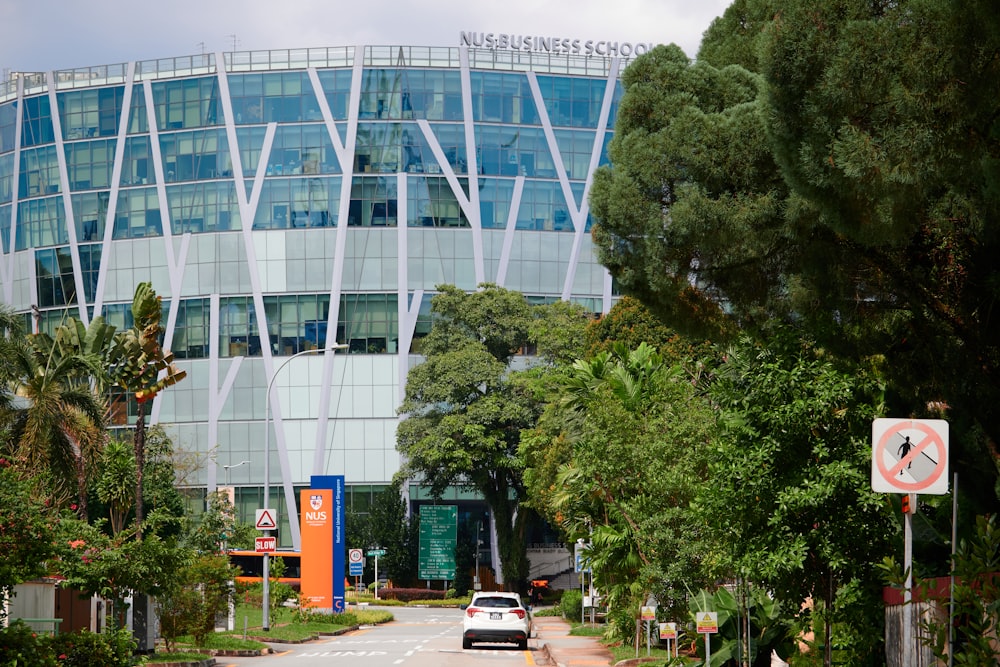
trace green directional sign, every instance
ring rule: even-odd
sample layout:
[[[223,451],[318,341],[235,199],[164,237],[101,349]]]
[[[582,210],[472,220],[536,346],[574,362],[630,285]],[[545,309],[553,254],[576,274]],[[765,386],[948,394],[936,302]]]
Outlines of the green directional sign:
[[[427,580],[454,580],[456,569],[454,553],[457,541],[457,530],[458,508],[454,505],[422,505],[420,509],[420,520],[418,566],[418,577]]]
[[[383,549],[374,549],[367,551],[366,555],[370,557],[375,557],[384,556],[387,552]]]

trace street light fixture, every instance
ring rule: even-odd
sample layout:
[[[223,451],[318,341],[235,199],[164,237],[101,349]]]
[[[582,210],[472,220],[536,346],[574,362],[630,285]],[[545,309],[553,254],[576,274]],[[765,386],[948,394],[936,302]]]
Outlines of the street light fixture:
[[[226,486],[229,487],[230,485],[230,469],[238,467],[248,464],[252,462],[248,460],[243,460],[238,463],[234,464],[225,465],[221,466],[224,468],[226,476]]]
[[[235,508],[235,490],[230,484],[230,469],[242,466],[252,462],[248,460],[243,460],[235,464],[222,465],[225,471],[226,484],[225,488],[227,497],[234,508]],[[223,532],[222,549],[224,554],[228,552],[226,536],[227,531],[224,527]]]
[[[273,384],[280,371],[295,358],[313,354],[321,354],[326,352],[347,349],[349,345],[343,344],[335,344],[325,348],[306,349],[292,355],[283,361],[273,373],[268,383],[265,398],[265,429],[264,452],[264,505],[266,509],[269,504],[270,486],[269,482],[270,460],[269,437],[270,395]],[[263,556],[262,627],[263,631],[269,631],[269,604],[270,600],[269,579],[269,555],[266,551]],[[270,535],[271,530],[265,530],[265,535]]]

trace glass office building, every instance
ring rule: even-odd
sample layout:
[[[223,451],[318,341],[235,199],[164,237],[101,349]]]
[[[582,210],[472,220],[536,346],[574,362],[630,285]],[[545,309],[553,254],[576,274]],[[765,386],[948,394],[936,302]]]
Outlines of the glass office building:
[[[587,194],[595,167],[604,162],[620,93],[621,58],[458,47],[346,47],[262,52],[220,53],[51,72],[14,74],[0,86],[0,300],[22,313],[33,329],[51,332],[68,314],[88,323],[97,313],[119,327],[131,325],[130,306],[136,283],[149,280],[164,302],[165,342],[189,377],[160,395],[151,407],[151,422],[164,424],[178,449],[199,455],[193,486],[205,489],[233,485],[244,517],[261,507],[267,448],[273,507],[288,508],[312,474],[346,475],[349,506],[362,511],[399,468],[395,434],[407,370],[419,361],[420,339],[429,329],[429,303],[436,286],[445,282],[470,290],[487,281],[522,292],[534,300],[573,300],[598,313],[611,309],[612,279],[596,261],[589,235]],[[281,542],[298,547],[298,525],[282,510]],[[349,346],[335,354],[300,354],[337,343]]]

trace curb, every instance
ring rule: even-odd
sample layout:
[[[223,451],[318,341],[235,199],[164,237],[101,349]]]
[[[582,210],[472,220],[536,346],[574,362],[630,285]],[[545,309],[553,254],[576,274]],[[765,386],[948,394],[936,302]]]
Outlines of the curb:
[[[550,665],[555,664],[550,652],[548,644],[543,644],[539,647],[539,651],[544,655],[545,664]]]
[[[622,660],[614,664],[614,667],[634,667],[641,664],[659,661],[663,661],[663,658],[653,657],[641,657],[639,658],[633,658]]]
[[[145,663],[157,667],[214,667],[216,663],[215,657],[200,661],[169,662],[161,663]]]
[[[279,640],[272,637],[262,636],[249,636],[246,638],[269,644],[282,644],[293,645],[310,643],[317,640],[322,637],[337,636],[360,629],[360,625],[341,627],[336,630],[318,632],[307,638],[298,640]],[[249,657],[247,656],[238,656],[241,657]]]

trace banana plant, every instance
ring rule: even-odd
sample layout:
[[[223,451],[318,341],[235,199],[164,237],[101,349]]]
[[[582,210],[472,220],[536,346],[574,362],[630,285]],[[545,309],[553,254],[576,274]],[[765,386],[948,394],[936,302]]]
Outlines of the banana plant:
[[[720,667],[728,664],[745,665],[744,659],[749,654],[751,667],[768,667],[771,663],[771,654],[774,650],[781,658],[787,658],[794,646],[793,630],[789,620],[784,620],[780,606],[763,588],[755,587],[748,589],[743,605],[727,587],[720,587],[712,593],[703,589],[690,599],[690,606],[692,623],[699,612],[713,611],[717,613],[719,633],[713,633],[711,639],[711,661],[707,666],[704,660],[706,655],[704,635],[698,635],[696,642],[698,654],[704,662],[698,664],[707,667]],[[749,616],[749,633],[746,627]]]
[[[137,416],[133,439],[136,467],[135,509],[137,528],[137,537],[141,538],[141,526],[144,511],[142,490],[144,465],[146,404],[162,390],[179,382],[186,376],[186,372],[173,366],[174,355],[163,349],[160,340],[163,334],[162,320],[162,303],[149,282],[141,282],[136,289],[132,304],[133,326],[115,335],[115,342],[108,359],[113,384],[134,395],[138,403]]]

